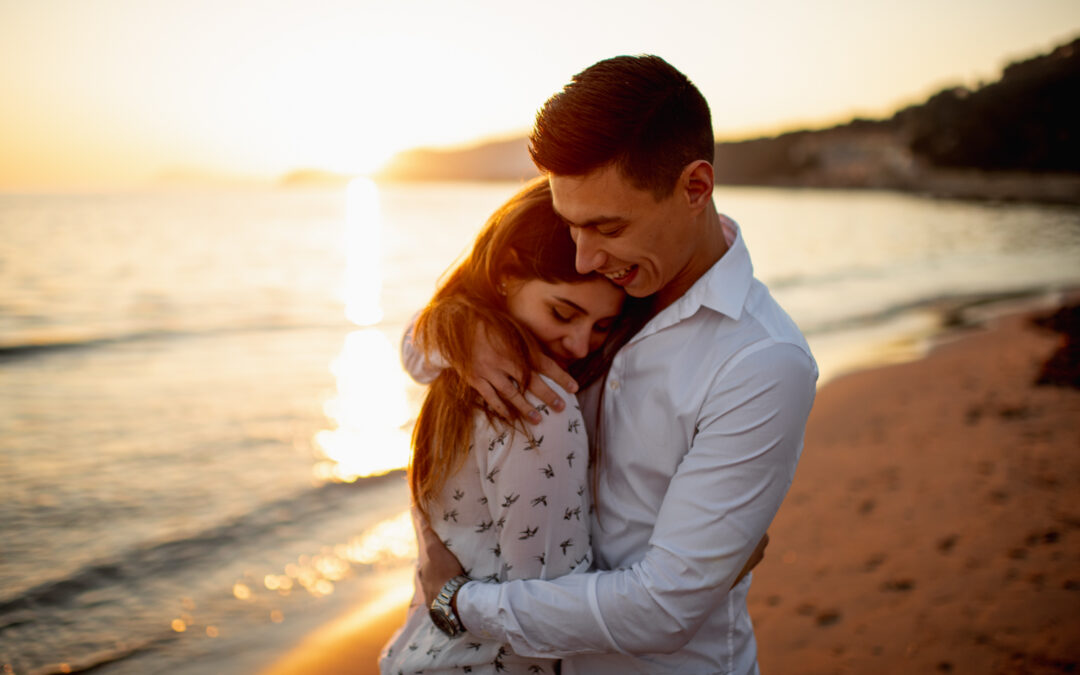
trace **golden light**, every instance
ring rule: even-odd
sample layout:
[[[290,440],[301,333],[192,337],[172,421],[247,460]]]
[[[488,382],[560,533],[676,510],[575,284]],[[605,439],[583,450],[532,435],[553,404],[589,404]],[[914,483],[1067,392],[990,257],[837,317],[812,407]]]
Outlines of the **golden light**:
[[[349,334],[341,351],[329,367],[337,380],[337,395],[325,404],[324,411],[337,428],[316,433],[315,444],[326,459],[315,466],[315,476],[322,481],[351,482],[361,477],[383,474],[407,466],[410,442],[407,428],[410,418],[406,395],[407,379],[400,366],[396,349],[381,331],[368,327]],[[345,235],[346,266],[343,299],[347,318],[359,326],[370,326],[382,319],[381,296],[382,279],[381,250],[381,222],[377,187],[368,179],[355,179],[348,186]]]
[[[382,225],[377,188],[373,182],[364,178],[358,178],[351,181],[347,187],[346,218],[344,241],[346,257],[346,269],[343,293],[346,316],[352,322],[360,326],[374,325],[382,319],[380,299],[382,284],[381,253]]]
[[[234,597],[240,600],[247,600],[251,599],[252,595],[250,588],[245,584],[240,582],[234,583],[233,592]]]
[[[379,566],[383,570],[395,568],[415,560],[417,556],[417,546],[410,512],[406,510],[377,523],[362,534],[352,538],[346,543],[323,547],[317,555],[299,555],[296,561],[285,565],[282,574],[267,573],[263,576],[261,587],[281,595],[289,595],[292,589],[304,590],[314,597],[321,597],[335,593],[335,583],[351,576],[355,565]],[[256,602],[255,593],[261,589],[257,583],[253,588],[243,581],[236,581],[232,593],[237,599]],[[183,614],[173,622],[185,629],[193,625],[193,618]]]
[[[351,482],[361,477],[383,474],[406,466],[409,458],[410,440],[407,425],[410,418],[405,393],[406,382],[395,350],[384,334],[374,328],[349,333],[343,349],[330,368],[337,380],[338,395],[325,404],[324,411],[338,426],[333,431],[325,430],[316,434],[315,442],[327,460],[316,466],[316,476],[323,480]]]
[[[410,512],[404,511],[396,516],[381,522],[364,535],[352,540],[342,553],[347,560],[362,564],[373,564],[393,562],[412,559],[417,556],[417,545]]]

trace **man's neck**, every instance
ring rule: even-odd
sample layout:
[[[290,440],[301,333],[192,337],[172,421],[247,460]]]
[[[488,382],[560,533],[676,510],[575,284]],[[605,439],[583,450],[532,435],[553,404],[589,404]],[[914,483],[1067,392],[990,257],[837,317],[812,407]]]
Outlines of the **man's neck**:
[[[722,222],[725,217],[719,214],[711,203],[703,215],[699,236],[695,238],[697,243],[690,259],[680,272],[664,287],[655,296],[656,300],[653,306],[653,314],[658,313],[675,302],[693,286],[729,249]]]

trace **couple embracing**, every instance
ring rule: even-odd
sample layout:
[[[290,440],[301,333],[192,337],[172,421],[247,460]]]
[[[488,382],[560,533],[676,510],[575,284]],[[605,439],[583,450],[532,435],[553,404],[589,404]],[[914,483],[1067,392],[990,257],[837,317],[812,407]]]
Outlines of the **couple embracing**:
[[[656,56],[603,60],[575,76],[537,115],[529,151],[543,174],[490,217],[467,258],[448,276],[405,337],[402,356],[413,377],[431,384],[416,425],[409,477],[420,549],[416,596],[406,621],[379,658],[382,673],[756,673],[757,651],[746,603],[751,568],[761,557],[767,530],[793,479],[815,390],[817,368],[802,334],[753,274],[750,257],[737,225],[713,206],[713,136],[708,104],[686,76]]]

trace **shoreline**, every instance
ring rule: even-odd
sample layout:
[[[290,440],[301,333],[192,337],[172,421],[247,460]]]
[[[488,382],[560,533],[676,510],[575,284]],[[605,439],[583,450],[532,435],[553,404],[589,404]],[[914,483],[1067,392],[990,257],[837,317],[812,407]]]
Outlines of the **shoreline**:
[[[408,605],[412,595],[412,571],[407,575],[395,575],[388,586],[379,597],[357,609],[350,611],[303,637],[299,643],[274,663],[260,671],[260,675],[278,675],[366,673],[377,673],[377,659],[382,648],[396,629],[404,624]]]
[[[1080,651],[1072,637],[1080,633],[1080,509],[1067,498],[1080,492],[1080,426],[1080,390],[1034,386],[1034,380],[1063,337],[1031,322],[1079,297],[1065,292],[1002,304],[955,306],[942,312],[944,331],[929,339],[922,358],[838,374],[819,389],[795,483],[770,530],[771,545],[755,576],[748,603],[758,639],[760,668],[766,673],[957,672],[1063,672],[1080,667]],[[263,675],[330,672],[375,673],[377,653],[404,618],[404,600],[395,606],[358,609],[307,636]]]

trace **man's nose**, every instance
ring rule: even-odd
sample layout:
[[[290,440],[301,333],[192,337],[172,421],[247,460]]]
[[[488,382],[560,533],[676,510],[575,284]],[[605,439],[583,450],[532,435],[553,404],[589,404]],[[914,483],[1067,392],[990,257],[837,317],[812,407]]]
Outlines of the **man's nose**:
[[[574,239],[576,245],[575,268],[579,274],[588,274],[601,268],[604,261],[604,255],[596,246],[596,237],[586,229],[579,231]]]

